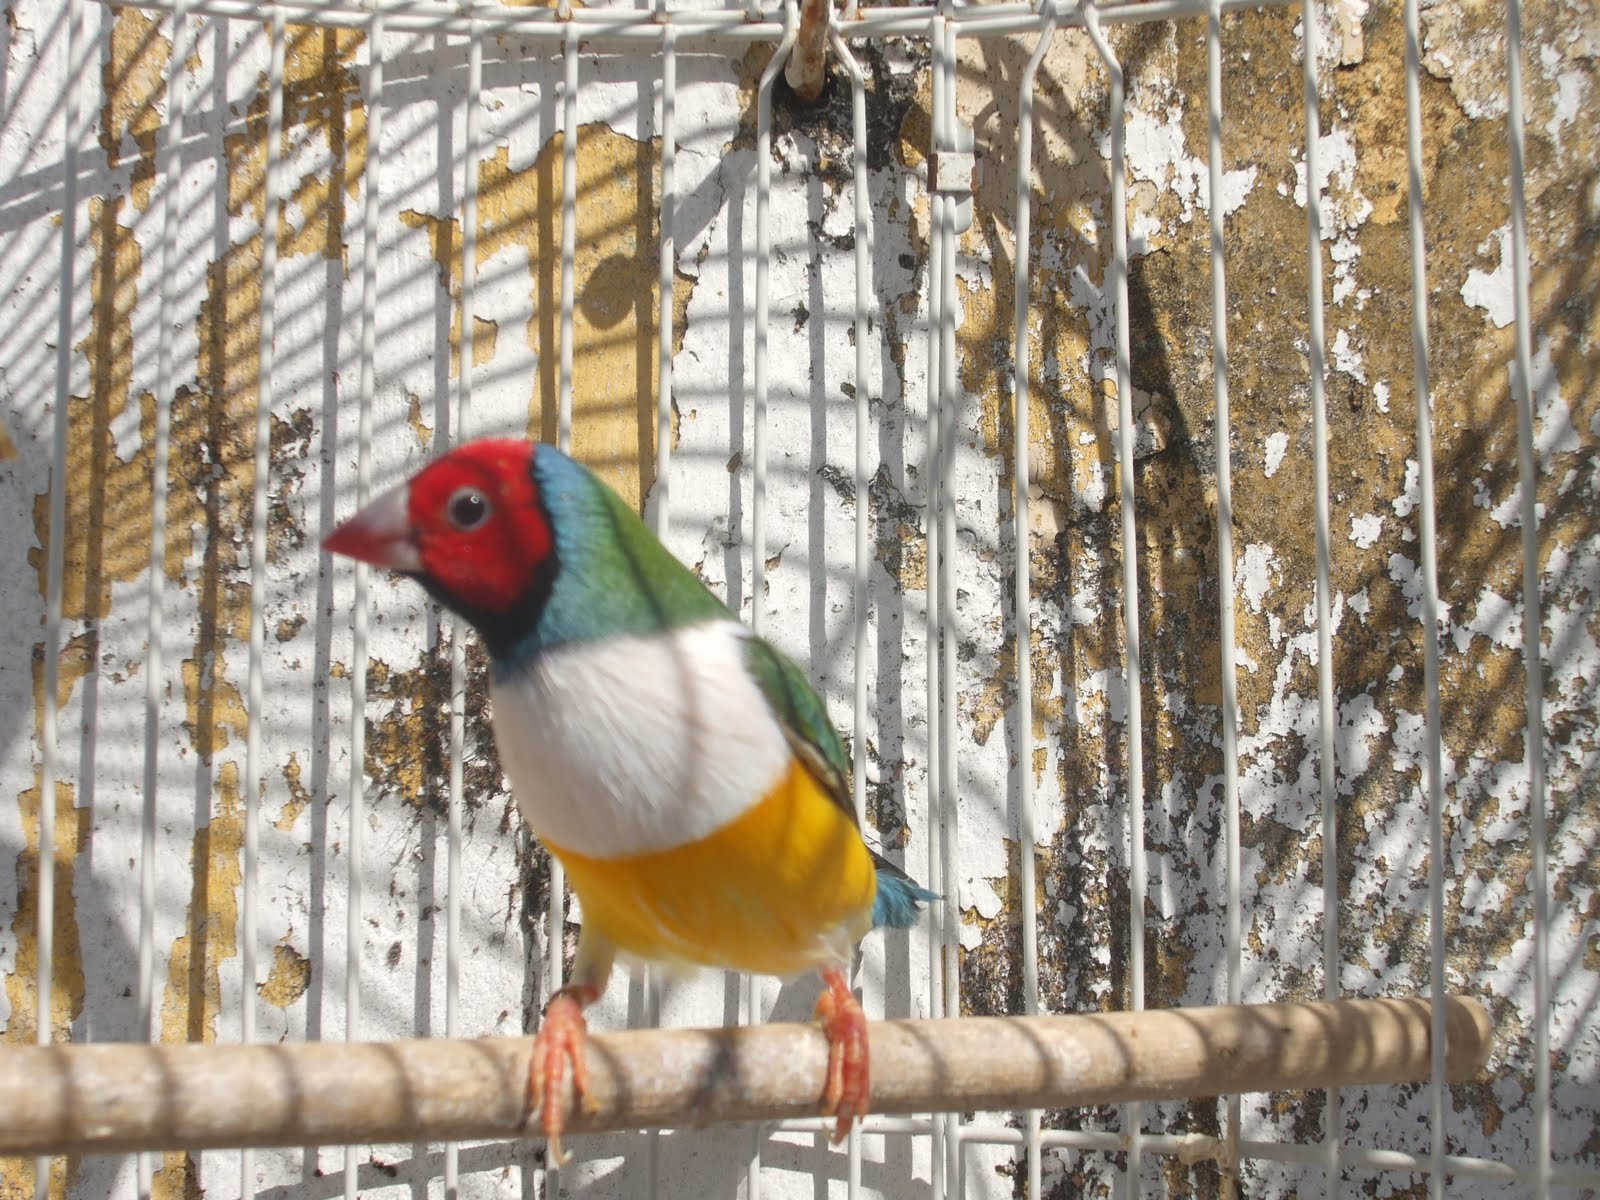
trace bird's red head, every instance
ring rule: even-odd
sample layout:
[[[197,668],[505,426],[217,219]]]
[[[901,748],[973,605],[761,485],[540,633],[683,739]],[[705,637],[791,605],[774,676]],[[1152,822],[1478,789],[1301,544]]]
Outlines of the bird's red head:
[[[338,527],[323,541],[326,550],[414,576],[446,603],[469,617],[505,615],[528,596],[553,564],[553,535],[532,474],[536,444],[514,439],[485,439],[466,444],[429,464],[407,482],[383,494]]]

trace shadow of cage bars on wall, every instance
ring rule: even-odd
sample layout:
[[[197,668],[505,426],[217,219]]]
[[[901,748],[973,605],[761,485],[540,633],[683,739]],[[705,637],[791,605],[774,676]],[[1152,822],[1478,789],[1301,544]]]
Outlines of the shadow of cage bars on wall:
[[[496,763],[478,648],[405,585],[322,556],[319,539],[368,495],[468,435],[522,432],[569,448],[617,488],[728,604],[808,667],[853,751],[855,801],[876,844],[941,894],[922,930],[867,939],[858,976],[872,1017],[924,1018],[1468,994],[1494,1027],[1486,1069],[1448,1083],[1442,1004],[1407,1025],[1414,1082],[1324,1089],[1339,1070],[1212,1099],[1195,1083],[1136,1102],[1012,1111],[1001,1102],[912,1106],[830,1149],[817,1119],[575,1137],[576,1161],[547,1172],[537,1141],[440,1142],[444,1125],[349,1148],[203,1149],[133,1138],[138,1153],[0,1159],[0,1195],[332,1194],[438,1194],[713,1195],[1568,1194],[1600,1188],[1596,847],[1600,439],[1593,14],[1557,0],[1491,6],[1225,3],[599,8],[201,1],[132,8],[16,2],[4,30],[0,485],[18,553],[7,583],[5,795],[0,818],[0,1043],[310,1043],[523,1033],[561,977],[576,917],[558,872],[521,829]],[[636,970],[597,1007],[597,1030],[806,1019],[807,985]],[[14,1079],[0,1129],[118,1097],[72,1090],[65,1066]],[[216,1078],[212,1107],[295,1105],[292,1080]],[[161,1121],[181,1108],[158,1077],[122,1098]]]

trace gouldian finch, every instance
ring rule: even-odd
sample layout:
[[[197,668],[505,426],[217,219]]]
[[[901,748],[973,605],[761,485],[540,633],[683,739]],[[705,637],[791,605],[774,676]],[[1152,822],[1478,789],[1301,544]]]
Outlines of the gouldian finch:
[[[819,696],[796,664],[756,635],[667,550],[623,500],[586,468],[550,445],[486,438],[458,447],[375,500],[326,538],[326,549],[410,576],[474,627],[487,647],[496,746],[524,821],[563,865],[582,906],[582,924],[571,982],[551,996],[536,1038],[530,1071],[531,1103],[558,1161],[568,1065],[580,1103],[587,1095],[585,1008],[601,996],[619,951],[642,960],[787,976],[817,969],[826,985],[816,1007],[830,1046],[822,1107],[836,1118],[836,1139],[867,1111],[870,1089],[866,1017],[846,978],[855,944],[873,926],[909,928],[932,895],[865,845],[851,800],[848,756]]]

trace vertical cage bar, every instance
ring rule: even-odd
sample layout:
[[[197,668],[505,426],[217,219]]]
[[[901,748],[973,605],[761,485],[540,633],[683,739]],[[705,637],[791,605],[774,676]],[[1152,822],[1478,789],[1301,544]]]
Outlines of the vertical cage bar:
[[[1543,704],[1542,619],[1539,572],[1537,473],[1531,380],[1531,314],[1525,182],[1525,125],[1522,74],[1522,0],[1506,0],[1507,125],[1512,246],[1515,351],[1512,385],[1517,408],[1523,604],[1522,620],[1526,718],[1525,756],[1528,764],[1528,805],[1534,927],[1534,1184],[1537,1197],[1548,1196],[1551,1185],[1551,1111],[1549,933],[1549,892]],[[1435,994],[1443,994],[1443,961],[1435,966]],[[1437,1057],[1440,1038],[1437,1028],[1433,1034]],[[1442,1068],[1436,1063],[1435,1078]]]
[[[671,458],[675,264],[676,179],[675,175],[676,127],[677,27],[668,23],[663,32],[660,137],[661,142],[660,181],[658,295],[658,393],[657,400],[654,526],[657,536],[665,540],[670,522],[670,474]],[[665,0],[660,0],[658,11],[665,13]]]
[[[1116,333],[1116,380],[1119,420],[1117,456],[1120,480],[1123,610],[1126,643],[1124,677],[1127,703],[1130,925],[1129,966],[1131,1010],[1142,1010],[1145,1002],[1144,909],[1147,890],[1143,819],[1144,795],[1142,732],[1142,681],[1138,587],[1134,444],[1128,292],[1125,131],[1125,81],[1122,66],[1105,37],[1093,6],[1085,9],[1086,29],[1108,74],[1110,85],[1110,176],[1113,254],[1110,266]],[[1141,1193],[1142,1105],[1135,1103],[1125,1107],[1127,1154],[1125,1194],[1133,1197]]]
[[[937,452],[933,474],[939,554],[929,561],[930,577],[936,581],[939,602],[934,644],[938,665],[938,700],[929,722],[938,724],[939,786],[936,795],[939,863],[942,886],[939,977],[944,1015],[959,1015],[959,882],[956,858],[957,818],[954,801],[956,786],[956,686],[954,560],[956,549],[954,506],[951,479],[954,458],[957,378],[955,355],[955,215],[953,198],[933,188],[931,214],[934,241],[939,248],[939,270],[930,276],[930,289],[939,292],[938,314],[931,327],[938,361],[937,390],[930,409],[938,412],[937,430],[930,426],[930,438],[936,440]],[[941,0],[939,15],[933,20],[932,133],[935,150],[953,146],[955,117],[955,45],[949,0]],[[947,1194],[962,1195],[961,1117],[945,1113],[945,1183]]]
[[[143,787],[140,815],[139,937],[136,994],[138,1030],[150,1042],[159,1036],[154,1019],[155,977],[156,834],[160,775],[161,714],[165,687],[164,646],[164,594],[172,396],[175,392],[174,299],[181,161],[179,152],[183,139],[187,100],[182,89],[182,67],[189,55],[188,0],[176,0],[172,15],[172,38],[166,73],[166,129],[160,152],[161,222],[157,332],[157,367],[151,476],[151,548],[147,595],[146,676]],[[143,1151],[135,1158],[136,1191],[141,1200],[148,1200],[153,1190],[154,1155]]]
[[[754,314],[751,539],[751,626],[758,634],[763,630],[765,581],[769,305],[771,241],[770,221],[772,90],[776,79],[793,49],[798,30],[798,14],[795,0],[786,0],[784,7],[784,34],[758,81],[757,104],[755,257],[755,310]],[[746,1200],[760,1200],[764,1133],[758,1125],[752,1129],[750,1155],[746,1176]],[[740,1003],[742,1019],[748,1023],[758,1022],[757,988],[748,974],[740,980]]]
[[[1231,425],[1228,368],[1227,293],[1223,196],[1224,176],[1222,133],[1221,0],[1209,0],[1207,19],[1208,170],[1213,362],[1214,433],[1217,491],[1218,605],[1224,805],[1226,1003],[1237,1006],[1242,1000],[1242,920],[1240,827],[1237,738],[1238,717],[1234,582],[1233,516],[1231,490]],[[1226,1098],[1222,1164],[1225,1172],[1237,1171],[1241,1116],[1241,1098],[1236,1093]]]
[[[940,535],[940,494],[942,362],[938,335],[942,324],[943,292],[938,283],[945,271],[945,247],[937,233],[946,196],[929,186],[929,235],[925,476],[925,614],[928,854],[928,872],[931,891],[943,895],[948,889],[941,849],[943,834],[940,806],[942,790],[941,684],[939,651],[941,610],[939,564],[943,545]],[[947,908],[943,903],[931,904],[927,923],[929,991],[928,1017],[938,1019],[946,1015],[941,977]],[[948,1197],[954,1184],[945,1171],[951,1150],[948,1117],[937,1113],[932,1116],[930,1179],[934,1198]],[[933,63],[931,74],[933,121],[938,123],[943,83],[941,21],[936,17],[931,20],[929,34]]]
[[[579,83],[578,28],[570,22],[566,25],[563,43],[563,75],[562,98],[563,133],[562,182],[562,232],[560,289],[558,412],[557,446],[564,452],[570,452],[572,431],[577,179],[577,94]]]
[[[658,367],[655,461],[654,532],[665,543],[669,529],[674,317],[674,292],[676,249],[674,226],[677,199],[675,195],[677,27],[668,23],[662,31],[662,72],[660,102],[660,178],[657,343]],[[646,1156],[650,1199],[655,1200],[661,1189],[661,1131],[653,1129],[647,1135]],[[661,974],[657,969],[646,968],[644,980],[645,1022],[653,1027],[660,1024]],[[664,21],[667,14],[666,0],[656,0],[656,16]]]
[[[955,559],[957,550],[955,513],[956,499],[953,483],[959,393],[955,333],[957,300],[954,282],[956,262],[955,202],[947,196],[941,210],[938,231],[945,259],[938,283],[942,294],[939,329],[941,410],[939,480],[941,540],[941,787],[941,847],[946,885],[945,904],[949,920],[945,929],[944,956],[945,1013],[960,1014],[958,935],[960,921],[956,854],[959,829],[957,764],[956,619]],[[954,26],[950,20],[941,21],[943,87],[941,109],[946,146],[954,141],[956,75]]]
[[[1022,75],[1019,87],[1014,286],[1014,347],[1013,535],[1015,544],[1014,616],[1017,692],[1017,724],[1019,884],[1022,895],[1023,999],[1025,1012],[1031,1015],[1039,1011],[1038,946],[1038,916],[1036,894],[1036,817],[1034,812],[1031,650],[1030,398],[1031,376],[1030,300],[1033,113],[1037,72],[1055,38],[1056,10],[1047,7],[1038,39]],[[1027,1200],[1039,1200],[1042,1186],[1041,1112],[1033,1109],[1026,1113]]]
[[[65,569],[67,458],[76,276],[78,143],[86,131],[76,84],[85,74],[87,58],[83,0],[69,0],[65,12],[64,56],[67,68],[63,112],[63,160],[59,302],[56,339],[56,371],[52,439],[47,560],[40,745],[40,782],[36,912],[37,977],[35,1042],[47,1046],[53,1039],[53,991],[55,852],[59,742],[57,706]],[[36,1200],[48,1200],[52,1159],[41,1155],[34,1160],[34,1191]]]
[[[266,138],[258,356],[258,388],[253,469],[246,739],[244,782],[244,823],[240,950],[241,990],[240,1037],[244,1043],[255,1039],[258,914],[260,794],[263,786],[260,749],[262,710],[264,706],[264,667],[268,486],[270,467],[271,412],[274,400],[276,306],[279,226],[283,193],[282,142],[284,134],[284,81],[286,46],[286,19],[282,9],[273,5],[268,82],[269,93]],[[254,1151],[246,1147],[240,1155],[241,1195],[254,1193]]]
[[[367,149],[361,226],[362,230],[357,455],[357,511],[365,509],[371,493],[372,412],[375,390],[377,277],[381,202],[379,179],[382,128],[384,65],[382,50],[383,12],[375,10],[366,35],[369,50],[367,112]],[[353,570],[351,673],[351,737],[349,791],[350,812],[347,857],[346,992],[346,1040],[358,1040],[361,1024],[362,875],[364,868],[366,706],[369,566],[356,560]],[[354,1147],[345,1147],[345,1195],[352,1200],[358,1195],[358,1165]]]
[[[927,682],[926,708],[929,835],[929,876],[933,891],[943,891],[942,863],[939,848],[938,798],[940,790],[939,709],[941,692],[939,682],[939,593],[937,563],[940,551],[938,514],[939,408],[941,360],[938,341],[942,296],[936,282],[943,270],[943,245],[937,236],[929,236],[928,294],[925,476],[926,570],[925,625]],[[932,905],[927,924],[930,989],[928,1017],[937,1018],[944,1016],[943,991],[939,978],[944,905]],[[936,229],[944,196],[930,189],[930,227]],[[940,56],[940,41],[932,38],[934,59]],[[933,85],[939,88],[941,75],[936,68],[932,73]]]
[[[562,126],[563,132],[561,258],[558,335],[557,447],[564,453],[570,452],[572,442],[576,219],[578,43],[576,27],[568,21],[563,38]],[[564,955],[566,912],[565,869],[554,856],[550,856],[550,887],[547,913],[547,959],[549,996],[553,996],[564,985]],[[560,1194],[561,1164],[546,1154],[547,1194]]]
[[[576,229],[578,47],[577,31],[567,11],[563,42],[562,123],[563,135],[560,286],[559,293],[558,348],[557,446],[564,453],[570,453],[572,442]],[[549,995],[554,996],[564,984],[564,935],[567,908],[564,866],[550,855],[550,886],[547,923],[547,957]],[[560,1195],[562,1164],[546,1154],[547,1194]]]
[[[1444,853],[1442,760],[1443,756],[1439,660],[1439,606],[1437,564],[1436,504],[1432,439],[1426,255],[1422,177],[1420,77],[1421,43],[1417,0],[1405,0],[1403,7],[1405,31],[1405,96],[1407,116],[1408,223],[1411,287],[1411,310],[1419,497],[1419,536],[1422,577],[1422,624],[1426,734],[1425,785],[1429,816],[1430,991],[1437,1000],[1444,992],[1444,940],[1442,858]],[[1444,1183],[1444,1027],[1439,1014],[1433,1019],[1430,1089],[1430,1191],[1441,1196]]]
[[[853,173],[855,236],[854,254],[855,448],[853,479],[857,504],[854,538],[852,625],[855,683],[853,699],[853,726],[856,744],[853,760],[852,794],[859,822],[865,818],[866,767],[865,738],[868,693],[866,670],[870,602],[868,593],[870,508],[867,492],[871,482],[868,443],[870,420],[872,275],[871,270],[873,240],[867,154],[867,118],[865,76],[844,39],[835,28],[830,33],[831,46],[850,78],[852,95]]]
[[[1324,227],[1321,198],[1317,12],[1315,0],[1302,0],[1302,72],[1306,149],[1307,275],[1309,394],[1313,436],[1313,492],[1316,556],[1315,605],[1317,640],[1319,783],[1322,839],[1323,945],[1324,998],[1335,1001],[1340,995],[1338,844],[1333,660],[1331,638],[1331,548],[1329,502],[1328,434],[1325,397],[1326,339],[1324,323],[1322,241]],[[1331,1195],[1338,1191],[1337,1149],[1328,1151],[1326,1190]],[[1338,1111],[1338,1096],[1331,1088],[1326,1094],[1327,1124],[1324,1143],[1335,1134],[1331,1124]]]
[[[461,310],[455,419],[450,443],[458,445],[471,438],[476,280],[478,268],[478,169],[481,133],[483,51],[481,26],[475,20],[468,29],[463,124],[461,250]],[[451,691],[447,834],[446,1037],[458,1036],[460,1016],[462,849],[462,811],[464,800],[466,649],[467,623],[456,615],[450,625]],[[459,1193],[459,1148],[455,1142],[445,1144],[445,1195],[451,1199]]]
[[[797,36],[798,22],[794,0],[785,3],[785,34],[758,82],[755,250],[755,298],[753,362],[752,495],[751,626],[760,633],[765,623],[764,604],[765,579],[769,329],[771,236],[770,219],[772,106],[772,88]]]
[[[937,1016],[949,1015],[943,975],[945,930],[950,912],[942,897],[947,888],[943,808],[943,659],[942,655],[943,617],[942,563],[945,552],[942,515],[945,498],[943,485],[944,361],[942,337],[946,294],[940,283],[949,268],[949,248],[943,239],[945,194],[935,188],[930,163],[929,186],[930,259],[929,286],[929,393],[927,398],[928,513],[930,544],[927,566],[929,593],[928,669],[930,682],[928,721],[930,736],[930,768],[938,767],[938,787],[929,786],[930,828],[937,834],[931,847],[931,865],[936,863],[941,895],[936,926],[939,935],[930,967]],[[936,16],[931,23],[931,138],[935,149],[943,136],[943,93],[945,86],[943,19]]]
[[[856,508],[852,599],[854,686],[852,713],[852,795],[858,825],[865,826],[866,812],[867,701],[869,596],[870,471],[867,439],[870,433],[871,359],[869,343],[872,299],[872,231],[867,150],[867,116],[864,74],[836,25],[829,30],[829,44],[851,80],[852,118],[852,151],[855,229],[854,264],[855,435],[853,481]],[[851,1127],[848,1149],[847,1199],[857,1200],[861,1187],[861,1123]]]

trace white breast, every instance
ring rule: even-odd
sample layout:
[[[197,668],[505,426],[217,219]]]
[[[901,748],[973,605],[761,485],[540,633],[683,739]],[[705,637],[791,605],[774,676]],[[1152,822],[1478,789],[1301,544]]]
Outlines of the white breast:
[[[523,817],[534,832],[560,848],[590,857],[613,858],[661,850],[705,837],[742,814],[766,795],[790,764],[790,751],[780,726],[744,664],[744,626],[718,620],[648,638],[628,637],[546,651],[528,669],[492,683],[496,743]]]

